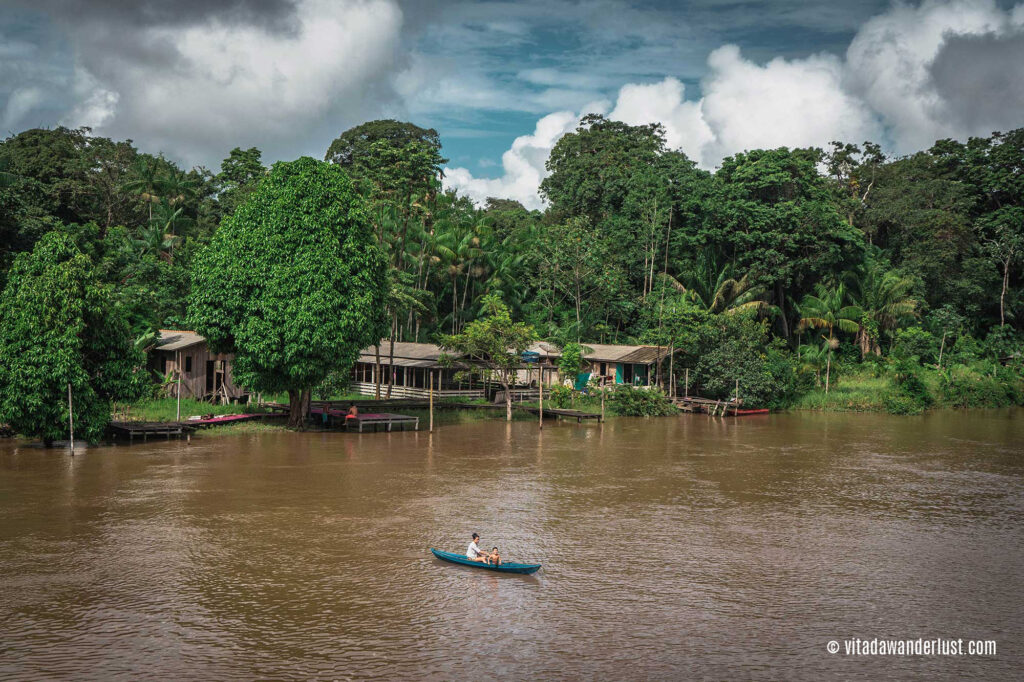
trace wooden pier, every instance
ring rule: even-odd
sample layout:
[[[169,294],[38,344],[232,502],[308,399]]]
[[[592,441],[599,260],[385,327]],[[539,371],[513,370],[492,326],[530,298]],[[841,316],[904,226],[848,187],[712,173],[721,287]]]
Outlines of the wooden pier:
[[[195,429],[191,426],[180,422],[132,422],[117,421],[109,423],[109,433],[116,438],[128,437],[131,442],[136,438],[140,438],[145,442],[151,437],[164,437],[168,440],[172,437],[190,436]]]
[[[695,396],[674,399],[675,406],[682,411],[692,413],[701,412],[714,416],[742,416],[758,414],[769,414],[769,409],[744,409],[742,399],[738,400],[734,399],[722,400],[711,399]]]
[[[346,410],[315,407],[311,409],[311,416],[323,420],[324,425],[340,424],[347,430],[355,429],[362,434],[364,426],[372,426],[375,433],[380,426],[385,426],[388,432],[393,431],[393,426],[397,425],[403,428],[407,425],[413,425],[414,430],[418,430],[419,422],[419,417],[384,412],[372,413],[363,413],[349,416]]]

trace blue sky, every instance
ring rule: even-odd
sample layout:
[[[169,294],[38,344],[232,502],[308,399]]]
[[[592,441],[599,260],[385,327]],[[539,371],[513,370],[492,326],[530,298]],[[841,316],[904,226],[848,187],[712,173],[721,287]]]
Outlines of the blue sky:
[[[438,129],[449,159],[448,184],[478,200],[495,193],[539,207],[536,190],[550,146],[589,110],[631,123],[664,122],[671,143],[711,170],[726,155],[758,146],[826,144],[832,139],[881,141],[894,154],[920,149],[940,137],[964,137],[1023,125],[1024,85],[1017,74],[1024,59],[1024,4],[993,0],[927,0],[896,4],[877,0],[632,2],[625,0],[478,2],[442,0],[177,0],[36,0],[6,3],[0,10],[0,121],[8,134],[35,126],[90,125],[100,135],[133,139],[140,148],[215,169],[233,146],[260,146],[268,161],[323,154],[331,140],[348,127],[376,118],[399,118]]]

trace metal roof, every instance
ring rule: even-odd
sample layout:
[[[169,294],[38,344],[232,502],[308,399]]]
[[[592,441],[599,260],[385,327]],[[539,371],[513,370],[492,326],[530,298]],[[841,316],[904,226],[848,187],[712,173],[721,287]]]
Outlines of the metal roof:
[[[394,345],[394,366],[439,368],[441,355],[446,355],[455,360],[461,357],[458,353],[447,351],[435,344],[396,341]],[[385,339],[380,342],[379,350],[380,362],[385,365],[389,363],[391,353],[390,342]],[[376,350],[374,346],[369,346],[360,352],[359,362],[374,364],[376,360]],[[453,363],[454,367],[461,368],[465,366],[460,363]]]
[[[647,364],[658,362],[659,357],[665,358],[668,350],[664,347],[645,345],[620,345],[583,343],[582,345],[592,350],[584,355],[587,360],[594,361]]]
[[[164,351],[174,351],[186,348],[201,343],[205,343],[205,338],[193,331],[183,330],[162,330],[159,330],[159,338],[156,344],[156,349]]]

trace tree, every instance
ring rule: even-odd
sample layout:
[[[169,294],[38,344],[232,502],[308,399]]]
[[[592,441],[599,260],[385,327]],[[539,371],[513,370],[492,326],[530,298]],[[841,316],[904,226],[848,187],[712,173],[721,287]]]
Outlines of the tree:
[[[695,247],[712,247],[747,273],[753,283],[765,286],[782,313],[778,318],[782,336],[790,337],[789,317],[785,307],[789,298],[797,299],[809,290],[812,283],[840,273],[844,267],[860,260],[864,240],[859,231],[844,221],[835,208],[827,182],[816,170],[822,153],[815,149],[783,149],[756,150],[726,158],[714,177],[718,186],[708,217],[695,236]]]
[[[832,352],[838,344],[838,340],[833,336],[835,328],[855,334],[860,328],[859,322],[863,317],[863,311],[857,306],[845,305],[846,295],[845,287],[841,284],[831,289],[822,284],[816,284],[815,289],[816,295],[806,295],[800,305],[801,317],[799,325],[801,330],[808,328],[828,329],[828,337],[822,337],[828,345],[828,356],[826,366],[826,376],[825,393],[829,393],[829,384]]]
[[[347,372],[363,347],[377,343],[387,330],[385,307],[388,288],[386,262],[375,241],[362,200],[356,194],[345,172],[336,166],[305,157],[293,162],[275,164],[267,177],[220,227],[208,247],[195,258],[188,315],[194,328],[207,339],[213,352],[234,353],[233,374],[237,383],[262,392],[288,392],[290,404],[289,426],[300,427],[311,389],[321,383],[332,371]]]
[[[88,442],[99,440],[110,420],[110,401],[134,399],[142,383],[141,354],[135,351],[129,329],[121,311],[113,304],[109,291],[97,282],[91,260],[76,247],[69,235],[53,231],[40,239],[32,252],[21,254],[16,260],[0,300],[0,388],[0,422],[7,422],[17,433],[42,438],[47,445],[68,435],[68,384],[73,396],[75,430]]]
[[[458,353],[469,362],[483,365],[495,376],[504,389],[507,421],[511,421],[512,410],[511,387],[514,383],[518,368],[522,364],[521,355],[536,339],[533,328],[529,325],[513,321],[507,306],[496,295],[486,295],[482,301],[483,317],[468,323],[460,334],[442,336],[441,347]]]
[[[221,163],[221,171],[215,178],[218,199],[226,215],[232,214],[241,203],[247,198],[267,172],[261,161],[261,151],[255,147],[244,150],[236,146]]]
[[[865,263],[847,273],[846,281],[850,284],[850,299],[864,312],[857,333],[857,342],[861,350],[862,359],[867,353],[880,354],[879,339],[882,333],[892,335],[899,328],[913,321],[918,315],[919,302],[913,294],[917,282],[916,278],[908,276],[889,268],[878,247],[870,247]]]

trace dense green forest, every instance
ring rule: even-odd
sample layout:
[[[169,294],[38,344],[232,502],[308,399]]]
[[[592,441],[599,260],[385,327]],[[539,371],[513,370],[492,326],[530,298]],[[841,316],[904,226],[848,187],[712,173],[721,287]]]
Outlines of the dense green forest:
[[[729,394],[738,379],[749,402],[780,407],[868,379],[887,381],[886,410],[912,413],[937,402],[958,406],[1021,402],[1021,318],[1024,306],[1024,128],[962,143],[946,139],[910,157],[888,158],[877,144],[834,143],[827,149],[757,149],[726,158],[715,172],[703,171],[681,152],[667,148],[659,125],[632,126],[592,115],[557,143],[548,161],[549,174],[540,188],[547,210],[530,212],[516,202],[493,197],[483,208],[442,188],[443,151],[437,131],[395,121],[372,121],[343,132],[325,152],[325,161],[341,167],[359,196],[387,264],[384,337],[427,342],[459,332],[478,317],[489,294],[499,297],[515,320],[530,324],[536,336],[558,343],[660,343],[673,349],[659,380],[671,392],[686,371],[691,391],[714,397]],[[270,175],[257,148],[231,150],[217,173],[204,168],[183,169],[167,159],[78,128],[24,131],[0,142],[0,285],[12,307],[35,248],[81,252],[92,284],[138,340],[159,328],[189,327],[190,288],[205,275],[194,271],[221,224],[235,214]]]

